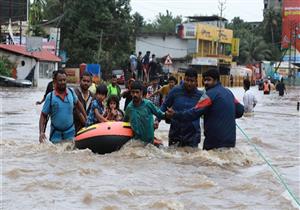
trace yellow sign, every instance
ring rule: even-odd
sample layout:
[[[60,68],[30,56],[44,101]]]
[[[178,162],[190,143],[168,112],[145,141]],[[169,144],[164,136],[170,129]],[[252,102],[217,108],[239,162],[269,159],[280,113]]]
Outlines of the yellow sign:
[[[221,28],[214,26],[202,24],[198,24],[197,31],[197,39],[212,41],[218,42],[216,41],[220,40],[220,42],[225,43],[231,44],[232,43],[233,31],[228,29],[222,28]]]
[[[239,56],[239,47],[240,39],[238,38],[233,38],[232,41],[232,47],[231,52],[232,56]]]

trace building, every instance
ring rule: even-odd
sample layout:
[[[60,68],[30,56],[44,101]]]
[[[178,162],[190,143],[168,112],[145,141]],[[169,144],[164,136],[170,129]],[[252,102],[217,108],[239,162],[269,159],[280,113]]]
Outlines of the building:
[[[233,56],[238,56],[239,46],[239,40],[233,38],[233,31],[225,28],[226,20],[227,19],[216,16],[192,16],[188,18],[188,22],[178,25],[176,29],[176,34],[141,34],[136,37],[136,52],[142,51],[143,55],[148,51],[155,54],[157,58],[163,58],[160,62],[165,63],[164,59],[168,54],[172,60],[172,65],[166,67],[173,72],[178,72],[185,69],[190,68],[196,69],[200,77],[202,73],[212,67],[217,67],[220,71],[221,75],[224,75],[224,80],[227,85],[227,78],[230,73],[230,70]]]
[[[0,57],[5,56],[13,63],[15,64],[16,68],[14,74],[15,79],[25,79],[29,74],[33,74],[33,82],[34,86],[41,86],[43,79],[49,80],[51,77],[54,70],[58,69],[58,64],[61,60],[60,58],[46,50],[36,51],[32,52],[28,52],[24,46],[16,45],[10,45],[0,44]]]
[[[178,69],[183,68],[188,66],[188,62],[186,58],[188,54],[188,40],[184,40],[180,38],[175,34],[155,33],[145,33],[137,36],[136,41],[136,53],[141,52],[143,56],[149,51],[156,56],[157,60],[164,64],[168,54],[172,60],[172,65],[165,65],[164,67],[169,69],[170,72],[174,72]]]
[[[237,56],[238,46],[233,37],[233,31],[225,28],[225,26],[227,19],[216,16],[190,16],[187,23],[184,23],[178,26],[177,32],[179,36],[184,40],[188,40],[189,46],[194,46],[189,48],[189,53],[192,57],[192,62],[191,60],[190,66],[197,70],[200,73],[202,73],[211,67],[218,67],[221,74],[225,75],[229,74],[233,56]]]

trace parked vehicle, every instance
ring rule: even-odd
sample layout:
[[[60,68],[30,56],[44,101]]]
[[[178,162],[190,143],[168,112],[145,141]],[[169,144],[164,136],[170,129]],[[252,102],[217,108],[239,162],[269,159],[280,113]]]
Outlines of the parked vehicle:
[[[121,69],[115,69],[117,70],[112,70],[112,74],[117,76],[117,83],[119,84],[123,84],[121,85],[125,84],[125,82],[124,71]]]

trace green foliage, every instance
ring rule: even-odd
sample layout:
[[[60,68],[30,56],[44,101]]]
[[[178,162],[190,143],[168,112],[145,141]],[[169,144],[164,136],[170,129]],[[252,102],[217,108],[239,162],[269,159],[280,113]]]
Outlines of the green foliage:
[[[8,60],[8,56],[1,56],[0,59],[0,75],[3,76],[11,76],[12,70],[15,66],[15,64],[14,64]]]
[[[280,60],[281,56],[280,46],[281,30],[281,18],[279,14],[271,10],[265,14],[264,21],[256,28],[245,22],[238,17],[233,18],[231,22],[226,26],[231,29],[232,29],[234,33],[234,37],[240,38],[240,56],[236,59],[238,63],[243,64],[251,63],[264,60],[269,60],[276,61]]]
[[[133,33],[134,28],[132,23],[132,19],[130,15],[130,9],[129,0],[121,0],[117,1],[105,0],[86,1],[76,0],[64,0],[63,12],[64,16],[60,23],[61,27],[61,48],[66,50],[69,58],[68,63],[69,66],[77,66],[81,63],[100,63],[104,71],[109,71],[114,67],[120,65],[127,59],[129,53],[132,48],[132,42],[131,38]]]
[[[41,26],[40,25],[42,22],[44,17],[44,13],[43,10],[46,4],[45,0],[34,0],[32,4],[30,4],[30,8],[29,21],[30,27],[29,32],[34,36],[45,36],[45,32]]]
[[[178,24],[182,23],[182,17],[180,16],[173,17],[172,13],[167,10],[166,11],[166,15],[159,13],[155,20],[154,19],[153,23],[144,24],[143,29],[142,27],[142,32],[149,33],[175,33],[176,24]]]

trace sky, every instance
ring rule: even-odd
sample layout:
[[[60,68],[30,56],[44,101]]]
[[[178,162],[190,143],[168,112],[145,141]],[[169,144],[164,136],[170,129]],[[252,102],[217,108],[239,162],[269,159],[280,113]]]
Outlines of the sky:
[[[245,21],[251,22],[254,21],[263,21],[263,12],[264,0],[200,0],[131,0],[132,13],[137,12],[141,14],[147,22],[152,22],[160,12],[166,15],[166,10],[169,10],[173,16],[181,15],[183,17],[187,16],[200,15],[207,16],[216,14],[220,15],[219,6],[219,2],[225,2],[225,9],[222,16],[229,20],[229,21],[235,17],[239,17]]]

